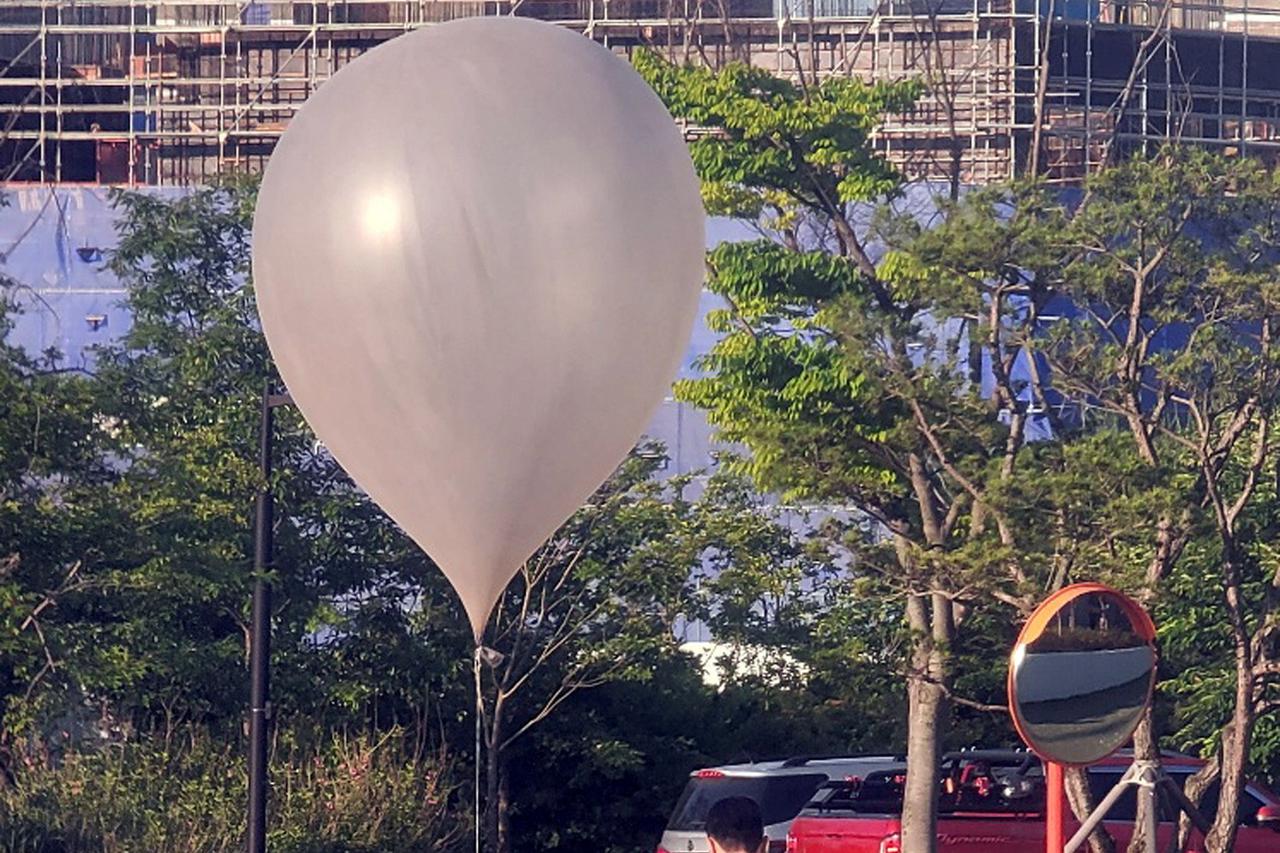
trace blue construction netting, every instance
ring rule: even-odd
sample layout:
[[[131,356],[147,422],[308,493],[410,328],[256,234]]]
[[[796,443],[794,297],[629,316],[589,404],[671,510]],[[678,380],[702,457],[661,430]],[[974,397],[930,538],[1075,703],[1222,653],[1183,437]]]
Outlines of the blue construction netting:
[[[52,350],[58,352],[69,366],[91,366],[93,347],[121,334],[129,326],[129,314],[122,305],[123,291],[117,279],[104,268],[105,251],[115,244],[114,220],[106,190],[99,188],[66,187],[55,190],[44,187],[9,187],[3,192],[7,205],[0,208],[0,270],[11,283],[18,310],[9,339],[34,354]]]

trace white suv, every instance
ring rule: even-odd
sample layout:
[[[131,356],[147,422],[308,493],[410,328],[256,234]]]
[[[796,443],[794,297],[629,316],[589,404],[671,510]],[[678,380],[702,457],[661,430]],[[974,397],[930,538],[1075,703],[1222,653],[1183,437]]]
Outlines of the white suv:
[[[744,796],[753,799],[760,806],[766,835],[769,840],[768,853],[783,853],[790,823],[819,788],[829,781],[859,779],[870,773],[901,766],[904,759],[901,755],[800,758],[745,764],[728,765],[694,771],[674,809],[656,853],[708,853],[710,849],[705,833],[705,822],[708,811],[715,802],[730,796]]]

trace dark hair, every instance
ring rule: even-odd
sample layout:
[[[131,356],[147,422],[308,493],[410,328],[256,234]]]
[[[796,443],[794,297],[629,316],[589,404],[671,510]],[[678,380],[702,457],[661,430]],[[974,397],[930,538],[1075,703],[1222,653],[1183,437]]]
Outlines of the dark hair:
[[[746,797],[737,796],[722,799],[713,804],[707,815],[705,827],[707,835],[728,851],[739,851],[743,853],[755,853],[763,838],[763,824],[760,809],[755,801]]]

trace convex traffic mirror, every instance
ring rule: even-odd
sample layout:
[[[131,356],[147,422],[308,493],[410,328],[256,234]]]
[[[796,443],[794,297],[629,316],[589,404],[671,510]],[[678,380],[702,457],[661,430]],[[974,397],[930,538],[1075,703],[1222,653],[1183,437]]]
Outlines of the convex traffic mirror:
[[[1046,600],[1026,623],[1012,654],[1008,685],[1010,708],[1017,730],[1027,745],[1044,759],[1064,765],[1087,765],[1105,757],[1127,743],[1151,699],[1156,667],[1155,628],[1146,612],[1133,600],[1101,584],[1078,584],[1065,588]]]

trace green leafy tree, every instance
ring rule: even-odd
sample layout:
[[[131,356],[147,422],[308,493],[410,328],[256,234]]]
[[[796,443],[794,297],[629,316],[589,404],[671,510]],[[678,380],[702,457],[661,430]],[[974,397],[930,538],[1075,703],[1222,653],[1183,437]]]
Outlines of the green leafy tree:
[[[1131,590],[1159,612],[1174,615],[1166,632],[1183,654],[1165,664],[1173,689],[1189,701],[1183,713],[1218,752],[1189,789],[1196,794],[1220,777],[1221,796],[1208,842],[1211,850],[1230,850],[1238,823],[1237,806],[1258,719],[1273,709],[1273,566],[1268,556],[1275,493],[1264,473],[1274,466],[1273,429],[1277,374],[1272,343],[1277,265],[1275,175],[1257,164],[1172,148],[1157,158],[1127,161],[1090,179],[1081,197],[1053,192],[1033,183],[971,194],[944,212],[942,222],[922,228],[917,217],[892,219],[884,231],[890,250],[880,264],[919,295],[935,285],[936,317],[971,318],[978,303],[964,303],[965,277],[987,288],[985,332],[995,394],[1014,434],[1019,408],[1004,386],[1010,374],[996,354],[1024,352],[1029,379],[1021,390],[1047,412],[1057,440],[1030,445],[1004,460],[1022,475],[985,480],[971,455],[954,468],[972,483],[973,506],[1016,535],[999,537],[1011,561],[1028,567],[1038,537],[1049,589],[1073,575],[1106,580]],[[961,390],[952,385],[939,411],[968,430]],[[1147,718],[1134,738],[1140,755],[1157,758],[1155,718]],[[1002,293],[1017,298],[1023,316],[994,321]],[[1205,581],[1221,591],[1216,618],[1206,619]],[[939,434],[934,450],[953,446]],[[1008,591],[995,587],[989,594],[1004,599]],[[1218,724],[1205,729],[1216,707]]]
[[[0,620],[0,732],[5,740],[29,720],[28,703],[50,684],[68,677],[61,651],[67,622],[74,619],[74,600],[102,587],[101,566],[117,541],[123,518],[108,495],[115,476],[105,459],[106,437],[97,418],[93,388],[86,376],[60,368],[54,352],[35,358],[6,343],[0,343]],[[14,284],[8,282],[0,300],[0,339],[9,330]]]
[[[761,232],[758,240],[720,244],[708,254],[711,288],[729,304],[708,319],[722,338],[702,363],[707,376],[680,384],[677,395],[704,408],[721,437],[751,451],[734,468],[786,499],[853,508],[856,517],[839,542],[865,593],[873,589],[900,601],[907,628],[908,768],[903,820],[903,846],[924,852],[936,846],[936,773],[953,697],[953,656],[959,627],[979,599],[993,595],[1026,610],[1035,599],[1043,538],[1019,535],[1014,512],[1003,496],[1017,482],[1033,397],[1014,379],[1014,364],[1025,355],[1012,336],[1033,326],[1050,292],[1049,256],[1028,256],[1040,235],[1050,228],[1046,199],[1031,191],[1007,207],[1013,214],[1003,219],[987,216],[996,198],[964,203],[930,198],[941,223],[928,229],[902,205],[876,218],[870,211],[898,193],[902,179],[874,152],[869,136],[885,114],[908,109],[919,90],[913,83],[868,85],[852,79],[831,79],[806,89],[739,65],[717,72],[669,65],[644,55],[638,66],[677,116],[713,130],[690,144],[709,213],[740,219]],[[983,394],[976,372],[985,356],[996,379],[994,392]]]
[[[1054,382],[1097,418],[1123,430],[1144,467],[1164,482],[1157,521],[1146,528],[1145,584],[1153,601],[1167,584],[1186,593],[1191,576],[1220,589],[1214,620],[1198,621],[1196,648],[1217,658],[1213,670],[1230,677],[1199,681],[1201,711],[1207,696],[1230,683],[1228,713],[1221,719],[1215,758],[1190,788],[1199,792],[1216,776],[1222,790],[1207,847],[1214,851],[1231,850],[1238,824],[1239,802],[1259,717],[1274,710],[1276,633],[1280,583],[1271,554],[1275,497],[1268,472],[1275,468],[1275,413],[1280,389],[1274,345],[1280,263],[1276,174],[1253,162],[1231,160],[1192,150],[1171,149],[1154,158],[1130,161],[1095,177],[1057,243],[1064,261],[1061,293],[1080,309],[1074,317],[1055,325],[1041,346],[1054,372]],[[1203,597],[1195,594],[1188,602],[1167,601],[1171,613]],[[1185,691],[1196,679],[1185,673],[1175,688]],[[1204,661],[1194,654],[1186,665],[1203,672]]]
[[[797,565],[792,535],[765,513],[751,493],[715,478],[696,500],[685,499],[686,479],[656,480],[662,458],[656,447],[646,446],[633,453],[609,482],[520,569],[486,629],[483,644],[502,655],[482,670],[486,759],[487,829],[497,851],[517,848],[510,830],[512,759],[529,737],[571,707],[586,708],[578,693],[615,684],[620,692],[640,690],[658,672],[669,671],[677,658],[675,630],[677,621],[706,613],[689,600],[700,575],[711,575],[702,589],[734,612],[717,625],[737,624],[769,635],[780,623],[779,614],[805,597],[794,582],[807,571]],[[636,758],[622,733],[609,738],[599,731],[600,745],[592,760],[603,774],[626,772]],[[554,754],[578,748],[539,736],[537,742]],[[643,728],[651,725],[638,713],[635,723]]]

